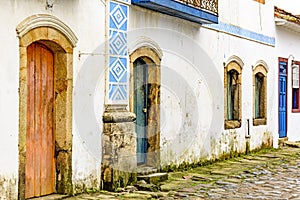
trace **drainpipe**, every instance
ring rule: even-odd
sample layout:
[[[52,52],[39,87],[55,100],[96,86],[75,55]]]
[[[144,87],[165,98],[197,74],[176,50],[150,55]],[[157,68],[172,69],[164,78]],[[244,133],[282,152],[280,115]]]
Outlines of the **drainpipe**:
[[[250,121],[248,118],[247,121],[246,125],[247,127],[245,136],[246,140],[246,147],[245,152],[247,155],[250,151]]]
[[[246,127],[247,127],[246,131],[245,138],[250,138],[251,137],[250,134],[250,121],[248,118],[247,121]]]

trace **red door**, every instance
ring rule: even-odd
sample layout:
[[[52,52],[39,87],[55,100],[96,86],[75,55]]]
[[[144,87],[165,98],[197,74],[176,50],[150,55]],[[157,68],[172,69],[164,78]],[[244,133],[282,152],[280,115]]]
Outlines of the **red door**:
[[[27,60],[28,58],[27,67],[28,86],[27,103],[27,122],[26,145],[26,164],[25,177],[26,175],[25,184],[25,197],[27,198],[49,194],[55,192],[55,174],[54,151],[53,113],[54,107],[54,72],[53,59],[54,61],[53,53],[44,45],[38,43],[34,43],[27,47]]]

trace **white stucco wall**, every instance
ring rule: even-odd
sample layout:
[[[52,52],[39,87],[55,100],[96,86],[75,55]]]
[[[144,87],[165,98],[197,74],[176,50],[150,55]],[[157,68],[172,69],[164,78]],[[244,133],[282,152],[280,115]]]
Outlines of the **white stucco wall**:
[[[277,86],[274,82],[276,74],[272,67],[276,64],[274,60],[275,52],[274,46],[263,44],[229,34],[208,29],[200,25],[166,15],[161,14],[135,6],[131,6],[130,15],[129,48],[133,48],[132,44],[145,37],[154,41],[163,53],[161,64],[161,108],[160,157],[162,166],[173,165],[178,165],[184,162],[191,163],[200,161],[204,159],[212,159],[217,158],[232,151],[244,152],[246,148],[247,119],[250,119],[250,149],[260,148],[263,140],[269,137],[273,138],[276,146],[278,137],[277,132],[277,100],[276,96]],[[273,6],[268,0],[264,6],[252,1],[219,1],[219,22],[230,24],[274,38]],[[242,74],[242,125],[240,129],[224,130],[224,63],[233,55],[238,56],[244,63]],[[253,126],[253,106],[252,67],[260,60],[266,62],[269,68],[268,79],[267,125]],[[253,15],[250,23],[249,14]],[[261,13],[261,17],[257,17],[257,13]]]
[[[252,31],[270,36],[274,36],[274,26],[271,22],[273,18],[274,8],[274,4],[272,0],[266,0],[264,5],[252,0],[241,1],[235,0],[226,0],[224,1],[218,1],[219,5],[219,21],[239,26]]]
[[[278,0],[273,0],[275,5],[280,8],[292,13],[296,15],[298,15],[300,13],[300,9],[299,6],[297,6],[298,1],[296,0],[284,0],[286,1]]]
[[[292,110],[292,75],[291,62],[294,58],[295,61],[300,61],[300,54],[299,50],[300,40],[300,34],[284,28],[277,25],[276,30],[276,50],[277,60],[275,61],[279,62],[278,61],[278,57],[290,59],[289,60],[287,68],[288,67],[287,93],[287,137],[288,137],[290,141],[299,141],[300,139],[299,120],[300,122],[300,113],[293,113]],[[278,74],[278,63],[277,64],[276,62],[277,69],[276,70]]]
[[[83,189],[83,184],[86,187],[98,187],[100,183],[101,149],[102,117],[104,101],[104,89],[105,77],[104,73],[105,65],[103,51],[105,36],[105,6],[101,1],[95,0],[62,1],[62,0],[55,1],[52,10],[45,10],[46,1],[37,0],[27,1],[15,1],[0,1],[1,46],[0,51],[1,55],[0,64],[0,83],[2,86],[0,90],[0,130],[1,134],[0,147],[0,199],[17,199],[18,187],[18,160],[19,96],[18,92],[19,84],[19,40],[16,33],[16,28],[21,21],[30,16],[36,14],[49,14],[55,16],[68,26],[75,34],[78,39],[77,47],[74,49],[73,68],[73,136],[73,148],[72,152],[73,172],[73,184],[76,189]],[[79,52],[85,53],[79,60]],[[97,53],[93,57],[91,53]]]
[[[19,102],[18,95],[19,68],[18,43],[15,30],[16,26],[11,26],[14,22],[12,18],[8,17],[14,12],[10,9],[1,10],[0,15],[0,23],[2,27],[8,27],[6,28],[2,28],[1,35],[1,42],[2,46],[0,49],[1,54],[0,65],[0,83],[2,86],[0,90],[0,130],[1,134],[0,147],[0,182],[0,199],[9,198],[11,197],[16,198],[17,192],[18,161],[18,110],[19,110],[18,106]],[[3,9],[3,4],[7,5],[11,2],[1,2],[0,5]],[[11,46],[15,46],[15,48],[11,48]]]

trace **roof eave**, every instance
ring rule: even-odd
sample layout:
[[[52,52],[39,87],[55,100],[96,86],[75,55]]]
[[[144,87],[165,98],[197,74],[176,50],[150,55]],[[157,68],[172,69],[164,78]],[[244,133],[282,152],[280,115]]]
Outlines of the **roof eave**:
[[[300,25],[296,23],[291,22],[287,20],[281,18],[275,17],[274,19],[276,27],[277,26],[279,26],[284,28],[295,32],[300,34]]]

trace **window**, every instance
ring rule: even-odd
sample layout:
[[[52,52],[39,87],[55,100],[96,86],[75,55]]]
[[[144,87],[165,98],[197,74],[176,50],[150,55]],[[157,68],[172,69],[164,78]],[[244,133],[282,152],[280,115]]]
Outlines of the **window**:
[[[292,67],[292,112],[300,112],[299,99],[299,66],[300,62],[295,62],[294,60]]]
[[[227,86],[227,103],[228,101],[227,110],[228,120],[238,120],[239,118],[239,90],[238,77],[238,73],[236,70],[232,69],[227,74],[228,85]]]
[[[263,89],[264,81],[264,77],[261,73],[257,73],[255,76],[255,118],[263,118],[264,116],[264,94],[264,87]]]
[[[254,99],[253,104],[254,102],[253,109],[253,125],[256,126],[261,125],[265,125],[267,121],[267,117],[266,119],[267,113],[267,70],[265,66],[261,64],[259,64],[254,68],[253,75],[253,91]]]
[[[225,97],[225,129],[230,129],[237,128],[241,127],[241,79],[241,73],[242,69],[240,65],[236,61],[232,61],[225,67],[224,76],[224,83],[225,89],[224,87]]]

